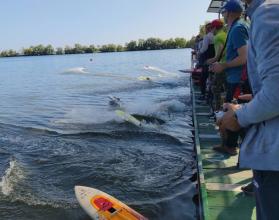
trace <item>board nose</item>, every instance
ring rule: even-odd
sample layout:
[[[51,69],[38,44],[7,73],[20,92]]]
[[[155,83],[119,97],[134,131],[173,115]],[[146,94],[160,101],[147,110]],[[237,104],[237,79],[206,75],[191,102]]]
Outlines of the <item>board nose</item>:
[[[84,187],[82,186],[75,186],[74,189],[76,196],[83,194],[84,191]]]

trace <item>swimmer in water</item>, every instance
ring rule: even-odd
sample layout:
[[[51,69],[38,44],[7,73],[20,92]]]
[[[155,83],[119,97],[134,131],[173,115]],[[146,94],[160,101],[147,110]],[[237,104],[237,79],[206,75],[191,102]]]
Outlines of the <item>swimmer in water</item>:
[[[113,107],[120,107],[121,105],[121,103],[120,98],[113,96],[109,96],[110,102],[109,100],[109,105]]]

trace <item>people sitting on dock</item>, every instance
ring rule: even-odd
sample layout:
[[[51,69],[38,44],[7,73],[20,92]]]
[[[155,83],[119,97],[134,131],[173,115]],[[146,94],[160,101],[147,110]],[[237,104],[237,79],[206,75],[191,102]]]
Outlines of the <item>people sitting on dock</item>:
[[[257,220],[279,220],[279,211],[278,207],[279,201],[279,192],[278,188],[279,182],[279,137],[278,133],[279,127],[279,39],[279,0],[244,0],[248,5],[248,15],[251,20],[251,24],[250,38],[248,52],[248,73],[253,93],[253,99],[246,104],[240,105],[227,104],[227,110],[222,119],[220,125],[223,129],[228,129],[234,131],[239,131],[242,127],[247,130],[246,135],[240,149],[240,168],[249,168],[253,170],[253,180],[256,202],[256,206]]]
[[[226,23],[228,24],[228,29],[229,29],[226,43],[226,62],[219,62],[213,63],[211,68],[214,73],[218,74],[226,72],[226,95],[225,102],[230,103],[233,101],[235,93],[239,87],[241,80],[241,76],[246,64],[247,58],[248,27],[246,23],[240,19],[243,12],[243,7],[241,2],[237,0],[230,0],[223,6],[222,10],[222,14]],[[225,143],[220,146],[214,148],[215,151],[227,153],[231,155],[236,155],[238,143],[239,133],[228,130],[226,130],[226,139]]]

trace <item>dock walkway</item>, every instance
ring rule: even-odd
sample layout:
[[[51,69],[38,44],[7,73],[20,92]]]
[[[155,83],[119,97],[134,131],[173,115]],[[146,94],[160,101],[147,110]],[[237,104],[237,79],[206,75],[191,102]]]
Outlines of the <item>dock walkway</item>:
[[[195,85],[191,79],[191,87],[193,106],[193,120],[195,128],[195,145],[197,153],[198,169],[199,194],[200,196],[200,219],[205,220],[245,220],[256,219],[255,200],[253,197],[244,195],[241,191],[240,187],[250,182],[253,173],[249,170],[244,170],[237,168],[238,156],[229,156],[213,151],[212,147],[221,143],[220,137],[215,127],[215,122],[208,117],[210,110],[208,105],[203,101],[199,101],[198,98],[200,96],[199,87]]]

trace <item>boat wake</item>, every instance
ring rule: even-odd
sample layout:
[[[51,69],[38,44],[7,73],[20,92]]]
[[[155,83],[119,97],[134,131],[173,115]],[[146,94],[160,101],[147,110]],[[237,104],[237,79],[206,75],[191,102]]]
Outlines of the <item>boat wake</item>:
[[[9,166],[5,171],[0,183],[1,193],[5,196],[9,196],[13,191],[17,184],[23,180],[24,180],[25,177],[23,169],[21,167],[18,162],[14,159],[13,159],[9,161]]]
[[[19,162],[15,159],[11,159],[9,162],[9,165],[5,171],[1,179],[0,186],[0,200],[4,201],[15,202],[21,202],[26,204],[30,206],[50,206],[56,208],[70,208],[77,207],[77,203],[74,200],[70,201],[65,200],[57,201],[46,198],[46,196],[37,197],[28,186],[26,177],[27,173]]]
[[[149,71],[153,71],[154,72],[159,73],[159,77],[174,76],[178,76],[178,74],[164,70],[157,67],[151,66],[144,66],[144,69]]]
[[[85,67],[73,67],[75,68],[70,68],[63,71],[62,74],[85,74],[89,73]]]

